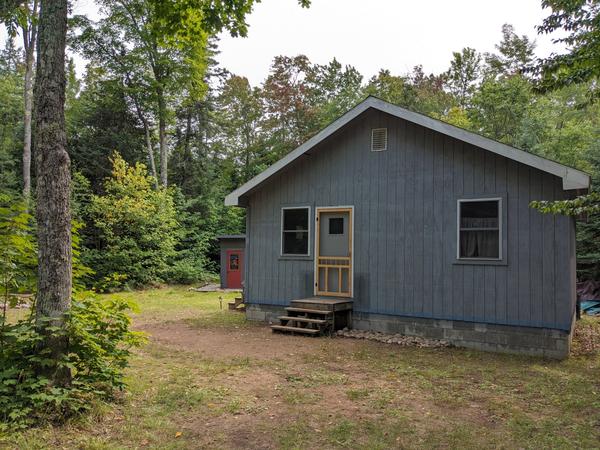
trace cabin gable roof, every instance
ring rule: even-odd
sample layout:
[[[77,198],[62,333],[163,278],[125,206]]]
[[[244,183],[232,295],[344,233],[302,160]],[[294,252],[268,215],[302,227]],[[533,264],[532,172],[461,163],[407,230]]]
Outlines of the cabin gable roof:
[[[320,131],[311,138],[265,170],[229,194],[225,198],[225,206],[242,206],[240,199],[254,189],[324,140],[345,126],[364,112],[371,108],[381,111],[478,147],[561,178],[564,190],[589,189],[590,179],[589,175],[581,171],[485,137],[469,131],[389,103],[375,97],[370,96]]]

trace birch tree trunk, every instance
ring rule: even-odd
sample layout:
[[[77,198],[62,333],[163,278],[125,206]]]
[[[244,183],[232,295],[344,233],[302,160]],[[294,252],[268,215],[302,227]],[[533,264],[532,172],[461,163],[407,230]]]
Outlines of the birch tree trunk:
[[[65,118],[64,113],[66,78],[65,80],[65,54],[68,0],[40,0],[38,56],[34,93],[35,101],[34,119],[35,123],[35,148],[37,175],[37,184],[38,262],[38,289],[36,311],[36,324],[45,336],[40,349],[48,349],[55,363],[67,350],[67,339],[52,337],[46,331],[46,323],[60,327],[64,326],[64,315],[69,310],[72,286],[71,224],[70,207],[70,161],[66,148]],[[67,385],[70,381],[70,370],[54,366],[39,369],[57,385]]]
[[[155,162],[154,157],[154,153],[150,133],[149,126],[146,120],[144,118],[143,123],[145,132],[147,151],[153,178],[154,178],[156,190],[159,186],[158,176]]]
[[[167,171],[168,159],[168,152],[166,140],[166,113],[167,115],[164,93],[162,87],[157,88],[159,120],[159,138],[160,160],[160,169],[161,183],[163,187],[168,187],[168,175]]]
[[[33,83],[33,67],[35,60],[35,52],[37,32],[37,24],[38,0],[34,0],[33,7],[28,13],[26,25],[22,27],[23,41],[25,53],[24,101],[24,140],[22,162],[23,167],[22,171],[23,181],[23,196],[26,202],[29,201],[31,190],[31,151],[32,133]]]

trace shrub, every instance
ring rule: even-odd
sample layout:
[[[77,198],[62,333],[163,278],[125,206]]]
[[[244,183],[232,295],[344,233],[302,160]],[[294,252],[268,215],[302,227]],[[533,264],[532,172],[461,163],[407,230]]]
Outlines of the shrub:
[[[163,281],[169,262],[175,253],[174,247],[177,240],[177,226],[176,213],[171,192],[165,189],[154,190],[152,179],[148,176],[144,165],[139,163],[131,166],[117,154],[112,157],[113,168],[112,177],[105,181],[105,196],[93,195],[89,207],[89,214],[95,234],[95,248],[85,251],[85,262],[96,271],[97,280],[105,280],[107,276],[112,282],[119,281],[113,276],[116,272],[132,287],[139,287]]]
[[[60,329],[45,327],[55,336],[68,336],[68,350],[63,360],[58,362],[58,367],[68,367],[72,376],[70,385],[66,387],[53,386],[46,377],[38,375],[38,368],[55,362],[46,354],[38,348],[42,338],[31,317],[8,325],[4,317],[0,315],[0,430],[25,427],[42,422],[59,422],[78,412],[89,409],[93,400],[98,399],[106,400],[112,398],[116,391],[124,388],[123,374],[132,348],[141,345],[145,339],[142,333],[130,331],[130,319],[126,312],[136,307],[132,303],[112,298],[102,298],[90,293],[83,293],[74,300],[66,321],[66,327]]]

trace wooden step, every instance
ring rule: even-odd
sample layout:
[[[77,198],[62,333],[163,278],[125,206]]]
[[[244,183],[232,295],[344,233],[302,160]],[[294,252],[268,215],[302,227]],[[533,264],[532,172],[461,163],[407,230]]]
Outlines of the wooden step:
[[[285,320],[289,321],[291,320],[299,322],[310,323],[322,325],[326,324],[330,321],[322,319],[313,319],[304,317],[292,316],[281,316],[277,318],[280,320]]]
[[[285,307],[285,310],[291,312],[297,312],[309,314],[327,315],[331,315],[333,311],[322,310],[310,309],[294,307]]]
[[[271,329],[275,331],[282,331],[294,333],[300,333],[305,334],[316,335],[320,333],[320,330],[316,329],[304,328],[287,326],[283,325],[271,325]]]

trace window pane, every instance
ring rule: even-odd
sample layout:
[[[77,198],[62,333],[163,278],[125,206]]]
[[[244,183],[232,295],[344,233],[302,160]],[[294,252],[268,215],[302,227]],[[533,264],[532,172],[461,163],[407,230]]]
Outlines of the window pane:
[[[283,254],[306,255],[308,254],[308,232],[304,231],[305,232],[283,232]]]
[[[344,219],[342,218],[329,218],[329,234],[344,234]]]
[[[460,209],[460,219],[459,258],[466,258],[497,259],[500,257],[500,237],[499,200],[486,200],[484,201],[463,201],[459,203]]]
[[[498,216],[499,214],[499,203],[496,199],[491,201],[469,201],[460,203],[460,224],[461,228],[498,228],[499,224]]]
[[[297,209],[284,209],[283,212],[284,217],[283,224],[284,230],[308,230],[308,208],[299,208]]]
[[[499,258],[499,230],[467,231],[462,230],[460,233],[460,258]]]
[[[229,262],[230,270],[239,270],[239,255],[237,254],[230,254],[230,260]]]

